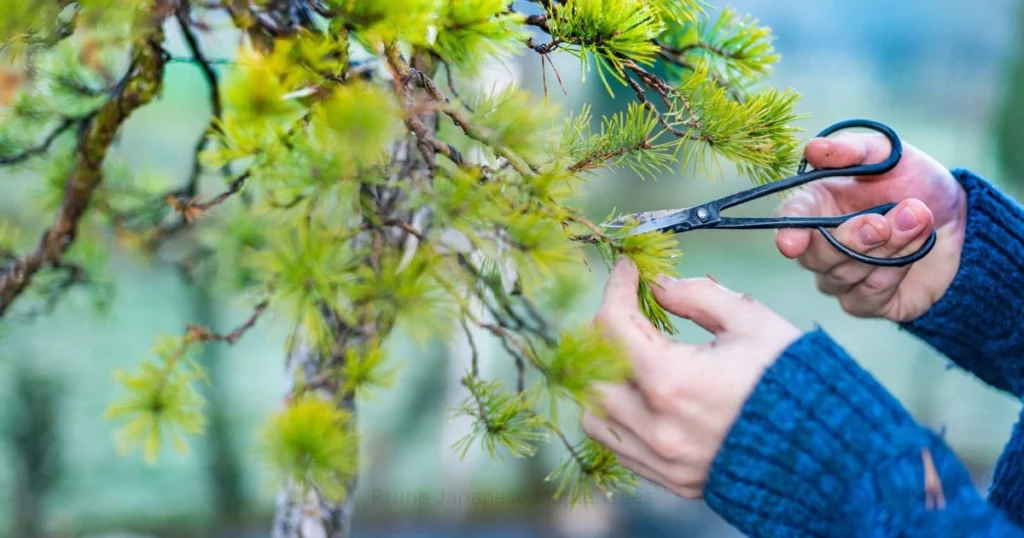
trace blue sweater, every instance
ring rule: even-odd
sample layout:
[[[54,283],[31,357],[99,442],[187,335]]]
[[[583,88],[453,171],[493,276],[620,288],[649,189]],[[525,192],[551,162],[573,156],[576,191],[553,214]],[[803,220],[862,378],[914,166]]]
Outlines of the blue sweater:
[[[903,406],[820,329],[815,329],[790,346],[766,373],[744,407],[713,464],[705,490],[705,501],[720,515],[748,536],[785,537],[821,536],[1024,537],[1024,414],[996,465],[993,484],[986,500],[977,490],[963,464],[938,435],[916,423]],[[967,193],[968,219],[960,269],[947,293],[923,317],[902,326],[987,384],[1020,397],[1024,394],[1024,209],[985,180],[963,169],[953,173]],[[926,488],[926,455],[939,477],[944,505],[934,505],[936,487]]]

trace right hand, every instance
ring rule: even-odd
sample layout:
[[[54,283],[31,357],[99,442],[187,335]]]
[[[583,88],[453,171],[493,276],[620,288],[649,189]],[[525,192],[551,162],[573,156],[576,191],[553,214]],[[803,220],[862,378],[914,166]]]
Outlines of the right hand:
[[[818,231],[810,229],[782,229],[777,232],[776,245],[783,255],[797,260],[805,268],[815,273],[818,289],[837,298],[845,311],[857,317],[879,317],[898,322],[908,322],[921,316],[940,299],[951,284],[959,268],[966,221],[966,194],[947,168],[918,149],[904,142],[902,158],[895,168],[883,175],[824,179],[797,190],[780,205],[778,214],[785,216],[833,216],[855,212],[888,203],[899,202],[887,215],[864,215],[850,220],[831,232],[838,241],[856,251],[876,257],[893,257],[911,254],[921,247],[935,227],[937,241],[932,251],[920,261],[905,267],[876,267],[850,259],[830,245]],[[805,156],[813,168],[832,168],[882,162],[890,155],[891,145],[884,136],[844,132],[827,138],[816,138],[806,145]]]

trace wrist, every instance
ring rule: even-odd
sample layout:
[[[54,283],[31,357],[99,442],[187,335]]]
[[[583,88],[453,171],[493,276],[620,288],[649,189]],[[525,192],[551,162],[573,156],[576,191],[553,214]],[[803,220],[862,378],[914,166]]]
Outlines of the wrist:
[[[801,528],[815,535],[828,535],[846,521],[857,518],[862,507],[850,504],[849,500],[863,498],[872,485],[864,484],[867,473],[872,480],[885,480],[872,471],[882,466],[896,473],[899,461],[910,453],[919,457],[921,447],[931,444],[930,433],[918,426],[899,403],[820,329],[805,334],[788,348],[765,373],[730,430],[711,467],[704,493],[709,506],[742,532],[766,535],[785,534]]]
[[[960,271],[968,217],[968,198],[967,191],[954,175],[952,178],[953,198],[952,218],[936,228],[938,248],[935,249],[938,256],[937,263],[932,267],[925,266],[921,268],[934,283],[927,291],[926,304],[913,318],[892,320],[898,322],[909,322],[925,314],[946,295]]]
[[[952,172],[965,193],[965,212],[962,241],[955,275],[938,300],[922,315],[910,321],[901,323],[901,327],[926,342],[960,366],[990,385],[1017,395],[1024,394],[1024,378],[1020,358],[1024,349],[1018,325],[1024,314],[1024,290],[1019,282],[1024,269],[1024,208],[1000,191],[990,182],[966,170],[959,169]]]

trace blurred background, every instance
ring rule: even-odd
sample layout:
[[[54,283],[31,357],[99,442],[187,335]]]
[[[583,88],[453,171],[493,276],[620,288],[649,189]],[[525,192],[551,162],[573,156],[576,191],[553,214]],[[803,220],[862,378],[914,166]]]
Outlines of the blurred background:
[[[110,372],[138,364],[160,333],[179,333],[187,322],[232,328],[247,314],[216,290],[187,286],[172,266],[139,260],[115,251],[110,260],[118,289],[109,313],[97,316],[85,301],[67,301],[52,315],[30,323],[8,323],[0,342],[0,532],[23,537],[36,524],[49,536],[264,537],[272,516],[274,491],[257,449],[257,431],[282,394],[283,327],[262,324],[234,346],[212,346],[202,360],[213,369],[216,391],[210,394],[211,430],[184,455],[166,451],[155,465],[117,455],[103,411],[117,388]],[[969,2],[934,0],[793,0],[778,3],[732,0],[729,5],[773,28],[782,61],[771,83],[802,92],[801,110],[812,115],[800,124],[808,136],[834,121],[857,116],[879,119],[949,167],[969,167],[1016,194],[1024,184],[1024,45],[1024,6],[1012,0]],[[699,502],[684,501],[648,485],[623,498],[574,511],[550,500],[550,487],[541,480],[560,460],[561,452],[544,450],[534,461],[493,461],[474,452],[460,462],[449,446],[465,432],[466,422],[446,420],[446,411],[465,396],[457,381],[468,361],[462,342],[421,347],[401,340],[393,345],[403,370],[393,388],[359,404],[367,468],[359,482],[357,537],[726,537],[738,535]],[[982,385],[891,324],[851,318],[815,290],[812,277],[775,251],[771,232],[696,232],[683,238],[683,275],[712,275],[730,288],[747,292],[806,329],[819,323],[904,402],[920,421],[945,435],[984,489],[1019,409],[1019,402]],[[132,119],[117,151],[134,165],[172,177],[184,177],[193,142],[208,117],[203,82],[193,65],[171,65],[164,98]],[[597,219],[614,207],[624,212],[685,206],[751,185],[727,170],[726,176],[713,181],[679,172],[644,182],[627,173],[610,173],[592,183],[582,204]],[[549,94],[571,112],[590,102],[595,115],[616,112],[632,95],[623,89],[610,99],[595,75],[581,83],[578,60],[563,54],[555,57],[568,97],[548,73]],[[513,81],[541,93],[540,57],[526,54],[492,68],[481,86]],[[21,182],[0,196],[0,215],[17,220],[31,186]],[[605,272],[589,273],[590,291],[575,315],[589,317],[597,304]],[[493,372],[506,367],[497,349],[480,340]],[[232,40],[226,38],[205,45],[228,54]],[[679,322],[683,338],[704,338],[697,331]],[[777,200],[767,200],[748,209],[768,213]],[[533,4],[517,2],[520,11],[534,12]]]

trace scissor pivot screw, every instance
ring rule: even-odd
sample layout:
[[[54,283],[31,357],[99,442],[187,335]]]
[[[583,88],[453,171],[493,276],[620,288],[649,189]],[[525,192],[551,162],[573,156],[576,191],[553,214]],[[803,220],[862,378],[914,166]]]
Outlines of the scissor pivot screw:
[[[696,210],[696,215],[698,219],[702,221],[706,221],[709,217],[709,213],[707,209],[702,207]]]

